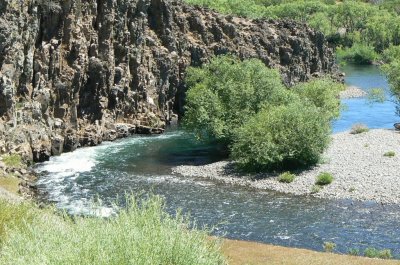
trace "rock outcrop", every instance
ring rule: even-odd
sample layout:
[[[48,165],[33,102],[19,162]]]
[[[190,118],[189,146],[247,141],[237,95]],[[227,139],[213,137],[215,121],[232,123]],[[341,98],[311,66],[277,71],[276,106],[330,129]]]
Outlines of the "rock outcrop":
[[[333,53],[328,47],[323,35],[302,24],[290,21],[254,20],[222,15],[207,9],[187,5],[179,1],[157,0],[0,0],[0,153],[9,152],[21,154],[26,160],[43,161],[54,155],[73,150],[80,146],[96,145],[105,140],[113,140],[136,133],[161,133],[166,124],[182,113],[186,86],[184,82],[185,71],[188,66],[199,66],[215,55],[232,53],[242,58],[260,58],[267,66],[279,68],[287,86],[314,76],[337,73]]]

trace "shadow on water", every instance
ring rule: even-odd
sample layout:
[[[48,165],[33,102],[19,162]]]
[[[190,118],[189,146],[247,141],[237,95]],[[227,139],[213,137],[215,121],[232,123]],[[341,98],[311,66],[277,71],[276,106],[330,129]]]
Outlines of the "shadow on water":
[[[280,194],[275,192],[254,190],[241,187],[231,186],[201,179],[180,177],[171,174],[171,168],[178,165],[201,165],[221,160],[221,148],[213,142],[197,142],[192,136],[179,131],[172,131],[160,136],[134,137],[90,148],[85,148],[53,158],[48,162],[39,164],[36,169],[41,176],[38,182],[38,189],[44,199],[51,202],[73,214],[87,214],[91,212],[89,205],[93,198],[98,197],[105,203],[99,213],[106,216],[113,213],[111,203],[126,193],[152,192],[165,198],[168,211],[173,214],[179,207],[201,226],[216,226],[214,234],[242,240],[250,240],[287,246],[322,250],[323,241],[336,242],[339,252],[345,253],[350,248],[358,248],[362,250],[369,246],[380,248],[388,248],[398,254],[400,247],[400,206],[382,205],[370,202],[356,202],[344,200],[330,200]],[[348,110],[335,125],[336,132],[343,130],[367,116],[366,122],[369,126],[383,127],[392,122],[391,117],[387,120],[368,113],[372,110],[357,99],[357,103],[350,101]],[[376,68],[370,72],[358,69],[348,70],[347,80],[350,84],[362,86],[358,82],[376,72]],[[388,114],[392,111],[388,106]],[[372,80],[367,82],[371,86]]]

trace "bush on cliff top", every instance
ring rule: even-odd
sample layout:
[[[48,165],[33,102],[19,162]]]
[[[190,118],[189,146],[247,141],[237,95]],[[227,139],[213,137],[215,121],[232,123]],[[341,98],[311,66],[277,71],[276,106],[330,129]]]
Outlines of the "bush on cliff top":
[[[241,62],[230,56],[222,56],[212,59],[211,63],[200,68],[190,68],[187,74],[187,82],[188,86],[186,111],[184,119],[184,126],[189,130],[196,133],[200,137],[211,136],[230,146],[232,156],[242,168],[253,171],[300,166],[307,166],[318,161],[319,156],[328,145],[330,132],[330,121],[338,116],[340,104],[338,93],[344,87],[328,79],[314,80],[308,83],[300,84],[290,90],[283,85],[281,78],[277,71],[266,67],[261,61],[254,59]]]
[[[187,219],[178,214],[178,217],[171,217],[164,211],[163,202],[159,197],[153,197],[148,200],[138,201],[132,198],[128,199],[127,208],[119,212],[118,216],[112,217],[108,219],[98,218],[58,216],[48,210],[34,210],[41,212],[33,220],[28,217],[25,223],[17,226],[13,226],[7,231],[7,235],[0,246],[0,264],[36,265],[53,264],[80,264],[84,265],[91,264],[103,265],[122,264],[207,264],[211,265],[218,264],[226,264],[215,241],[209,239],[207,233],[193,230],[189,230]],[[20,209],[21,205],[12,205],[15,209]],[[20,211],[24,214],[25,208]]]

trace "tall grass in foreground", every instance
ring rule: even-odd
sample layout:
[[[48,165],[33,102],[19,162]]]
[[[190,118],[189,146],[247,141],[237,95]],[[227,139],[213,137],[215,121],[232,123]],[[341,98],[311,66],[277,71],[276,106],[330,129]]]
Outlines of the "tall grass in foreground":
[[[159,197],[151,197],[150,199],[137,201],[133,198],[128,199],[127,208],[121,210],[118,216],[107,219],[99,218],[80,217],[72,218],[65,216],[58,216],[48,212],[41,214],[31,223],[27,223],[24,229],[9,230],[0,250],[0,264],[39,265],[60,265],[65,264],[83,265],[94,264],[98,265],[149,264],[225,264],[225,260],[220,253],[218,245],[214,240],[209,240],[206,232],[189,230],[187,218],[179,214],[175,217],[171,217],[164,211],[163,202]]]

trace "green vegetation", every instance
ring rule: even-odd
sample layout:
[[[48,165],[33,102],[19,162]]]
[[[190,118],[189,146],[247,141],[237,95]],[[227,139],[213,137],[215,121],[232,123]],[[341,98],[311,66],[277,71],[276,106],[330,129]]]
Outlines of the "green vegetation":
[[[47,264],[119,264],[226,264],[216,241],[209,239],[207,233],[195,230],[189,230],[189,225],[187,219],[178,213],[176,217],[172,217],[165,213],[162,200],[158,197],[152,197],[147,200],[137,200],[129,197],[126,209],[121,209],[118,215],[107,219],[100,218],[78,217],[71,218],[66,215],[58,215],[50,210],[40,210],[30,205],[10,205],[0,200],[0,236],[1,240],[0,264],[38,265]]]
[[[321,154],[329,143],[331,127],[330,121],[339,115],[340,103],[338,95],[344,86],[327,79],[313,80],[308,83],[300,84],[290,90],[285,87],[278,72],[268,68],[259,60],[253,59],[242,62],[230,56],[221,56],[213,59],[210,63],[200,68],[189,68],[186,79],[188,86],[186,110],[184,121],[185,128],[193,132],[200,138],[212,137],[229,146],[232,158],[236,161],[240,168],[250,171],[260,171],[274,169],[286,169],[307,166],[318,162]]]
[[[236,138],[231,147],[232,156],[241,168],[251,171],[259,171],[275,169],[287,169],[303,167],[315,164],[319,161],[321,153],[325,150],[330,140],[329,136],[331,131],[330,126],[329,119],[313,105],[297,100],[286,105],[282,105],[271,108],[266,108],[256,115],[250,118],[248,122],[236,130]]]
[[[293,174],[289,172],[285,172],[281,174],[280,174],[278,178],[278,181],[284,183],[291,183],[295,180],[296,176]]]
[[[354,256],[359,256],[360,254],[360,250],[358,249],[351,248],[353,249],[349,249],[348,254]]]
[[[364,124],[359,123],[354,125],[353,125],[350,132],[352,134],[359,134],[364,133],[369,131],[369,128]]]
[[[397,154],[393,151],[389,151],[385,153],[384,156],[387,157],[393,157]]]
[[[382,59],[387,60],[386,49],[393,50],[399,48],[392,48],[400,45],[400,18],[399,14],[400,4],[396,0],[378,1],[348,0],[341,1],[327,0],[250,0],[246,1],[240,0],[184,0],[191,4],[196,4],[209,7],[226,14],[235,14],[252,18],[269,18],[292,19],[302,22],[306,22],[312,27],[324,33],[328,40],[333,44],[339,48],[339,58],[357,63],[366,64]]]
[[[315,194],[321,191],[321,189],[322,189],[320,185],[313,185],[311,189],[311,194]]]
[[[326,252],[330,253],[334,251],[336,247],[336,244],[332,242],[324,242],[323,247],[325,252]]]
[[[15,167],[13,168],[20,167],[22,164],[22,160],[20,155],[16,154],[11,154],[13,155],[6,155],[1,158],[1,159],[7,167]]]
[[[384,89],[380,88],[372,88],[368,93],[368,101],[371,103],[381,103],[385,102],[386,98],[385,92]]]
[[[375,248],[366,248],[364,252],[364,256],[371,258],[389,259],[392,259],[393,257],[391,252],[392,251],[388,249],[380,250],[379,250]]]
[[[334,176],[333,178],[332,174],[325,172],[322,173],[317,176],[317,178],[315,184],[321,186],[328,185],[332,183],[334,179]]]

